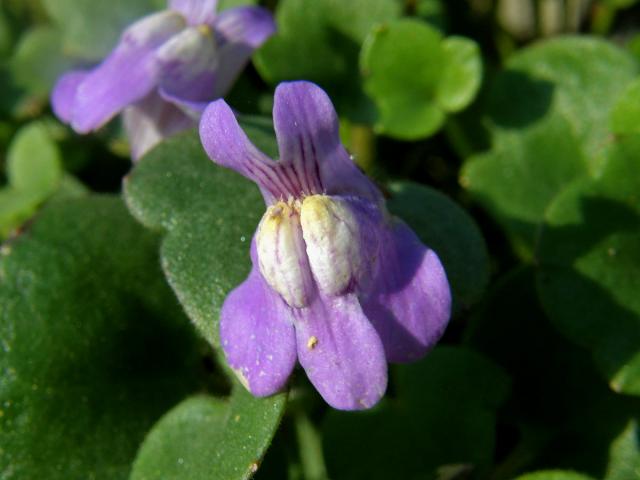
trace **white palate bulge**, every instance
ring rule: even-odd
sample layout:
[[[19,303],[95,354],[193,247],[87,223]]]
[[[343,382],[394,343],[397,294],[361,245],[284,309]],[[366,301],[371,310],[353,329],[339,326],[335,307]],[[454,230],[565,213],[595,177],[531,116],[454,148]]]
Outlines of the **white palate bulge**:
[[[256,240],[260,271],[270,287],[280,294],[290,306],[300,308],[308,304],[307,288],[309,284],[308,275],[308,267],[300,223],[300,218],[297,206],[298,202],[286,203],[281,201],[268,208],[260,223]]]
[[[360,251],[360,239],[359,225],[351,210],[344,202],[325,195],[313,195],[303,199],[300,216],[303,236],[306,244],[306,250],[313,275],[321,291],[329,295],[338,295],[345,291],[353,278],[357,278],[362,262],[362,257]]]

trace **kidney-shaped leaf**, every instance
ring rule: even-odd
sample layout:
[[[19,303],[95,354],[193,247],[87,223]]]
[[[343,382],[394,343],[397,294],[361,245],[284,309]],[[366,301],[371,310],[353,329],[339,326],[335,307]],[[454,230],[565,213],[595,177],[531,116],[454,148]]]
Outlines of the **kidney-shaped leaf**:
[[[380,132],[403,139],[415,139],[434,134],[442,125],[448,112],[456,111],[466,107],[474,97],[480,84],[482,68],[478,47],[473,41],[459,37],[444,38],[437,29],[422,21],[411,19],[401,19],[374,28],[366,40],[360,56],[360,65],[365,81],[365,90],[374,100],[379,112],[376,127]]]
[[[640,135],[622,139],[609,149],[606,166],[601,179],[579,181],[568,188],[553,202],[548,211],[540,240],[539,256],[541,267],[538,284],[543,303],[555,325],[571,339],[591,349],[595,359],[615,390],[640,395],[640,265],[640,176]]]
[[[617,99],[637,74],[638,66],[631,55],[607,41],[588,37],[564,37],[541,42],[517,53],[509,60],[506,70],[497,76],[491,87],[488,100],[489,124],[493,139],[491,151],[468,159],[462,172],[461,182],[504,227],[514,243],[531,255],[538,225],[542,222],[545,210],[558,192],[575,179],[589,173],[597,175],[602,166],[601,152],[612,139],[608,128],[610,112]]]
[[[161,249],[162,266],[169,282],[189,316],[203,336],[214,346],[218,346],[218,318],[221,305],[229,291],[243,281],[250,269],[249,251],[251,239],[264,210],[264,203],[257,188],[250,182],[234,172],[215,165],[207,157],[196,135],[189,133],[165,142],[144,158],[125,181],[124,190],[127,203],[132,213],[144,224],[152,228],[164,230],[166,234]],[[262,134],[264,141],[274,142],[273,137]]]
[[[136,451],[146,432],[160,415],[189,392],[199,388],[201,372],[197,339],[165,281],[157,261],[157,238],[137,224],[117,198],[88,197],[83,199],[60,201],[47,207],[23,234],[0,248],[0,370],[0,472],[3,479],[41,478],[66,480],[72,478],[125,479]]]

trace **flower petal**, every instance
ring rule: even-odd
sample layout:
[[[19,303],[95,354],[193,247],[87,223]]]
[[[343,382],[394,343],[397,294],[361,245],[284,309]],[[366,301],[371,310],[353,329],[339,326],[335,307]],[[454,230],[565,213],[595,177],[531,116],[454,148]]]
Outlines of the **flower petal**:
[[[173,37],[157,49],[156,57],[161,73],[159,80],[159,86],[164,96],[190,102],[203,102],[212,100],[218,64],[217,48],[213,33],[209,27],[188,27]]]
[[[216,81],[215,94],[217,98],[226,95],[237,77],[247,64],[254,50],[261,46],[276,30],[275,22],[270,12],[264,8],[252,6],[241,6],[223,11],[215,20],[213,24],[219,44],[219,62],[220,68]]]
[[[294,327],[289,320],[288,308],[277,293],[273,292],[263,279],[255,264],[248,278],[227,297],[221,311],[220,326],[220,334],[223,348],[228,362],[251,393],[257,396],[266,396],[275,393],[284,387],[296,363],[296,352]]]
[[[51,100],[53,110],[57,117],[67,123],[71,122],[74,105],[78,87],[85,79],[89,75],[87,71],[78,70],[69,72],[59,78],[53,90]]]
[[[380,240],[382,245],[379,260],[379,270],[371,293],[363,302],[363,309],[378,332],[385,348],[387,359],[392,362],[409,362],[420,358],[437,342],[444,332],[450,317],[451,301],[451,293],[445,272],[436,253],[422,244],[413,231],[402,222],[398,221],[392,227],[382,230]]]
[[[319,183],[322,192],[332,195],[358,195],[377,202],[381,200],[381,196],[377,189],[356,166],[341,143],[337,116],[330,99],[322,89],[313,83],[305,81],[279,83],[275,93],[273,115],[275,129],[278,141],[281,163],[292,165],[303,185]]]
[[[210,158],[218,164],[235,170],[258,184],[267,204],[271,203],[289,190],[287,186],[287,179],[282,173],[276,162],[274,162],[254,146],[240,127],[230,107],[222,100],[217,100],[209,105],[203,113],[200,123],[200,138],[205,150]]]
[[[155,49],[184,28],[184,20],[177,12],[165,11],[147,16],[130,26],[123,34],[118,45],[104,61],[87,75],[85,79],[78,87],[72,117],[72,127],[80,133],[85,133],[101,126],[126,106],[146,96],[157,85],[158,67],[155,57]]]
[[[216,16],[218,0],[170,0],[169,4],[169,8],[182,14],[187,20],[190,25],[195,26],[203,24],[212,24]]]
[[[164,139],[179,132],[196,126],[198,123],[172,104],[166,102],[153,91],[142,100],[124,110],[123,115],[123,122],[130,142],[132,159],[136,161]]]
[[[353,410],[368,408],[378,402],[385,392],[387,384],[387,367],[383,345],[377,333],[363,312],[356,296],[351,293],[342,296],[330,298],[318,295],[313,303],[308,307],[300,309],[292,309],[297,340],[298,358],[312,383],[326,401],[336,409]]]

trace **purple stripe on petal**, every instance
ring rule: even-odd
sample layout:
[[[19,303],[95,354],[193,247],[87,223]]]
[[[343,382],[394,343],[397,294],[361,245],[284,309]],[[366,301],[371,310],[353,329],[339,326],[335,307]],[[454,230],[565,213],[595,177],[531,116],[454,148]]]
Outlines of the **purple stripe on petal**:
[[[273,115],[280,153],[281,162],[292,165],[302,184],[311,186],[316,194],[323,192],[332,195],[357,195],[379,202],[381,197],[377,189],[355,165],[341,143],[337,116],[330,99],[322,89],[313,83],[304,81],[280,83],[275,92]]]
[[[220,69],[216,80],[215,97],[221,97],[227,94],[236,79],[248,62],[255,49],[261,46],[276,30],[275,22],[270,12],[264,8],[251,6],[243,6],[226,10],[217,17],[213,24],[217,39],[220,45],[219,52],[219,61]]]
[[[377,333],[364,314],[355,295],[348,294],[340,297],[328,298],[320,296],[307,308],[292,310],[296,332],[298,355],[299,360],[312,383],[326,401],[336,409],[355,410],[369,408],[379,401],[387,387],[387,367],[383,346]]]
[[[165,11],[145,17],[132,25],[124,32],[118,45],[104,61],[87,75],[86,79],[79,85],[73,110],[72,119],[72,127],[80,133],[85,133],[101,126],[126,106],[144,97],[157,85],[158,67],[155,57],[155,49],[185,27],[184,20],[177,12]]]
[[[198,123],[172,104],[166,102],[153,91],[141,101],[125,109],[123,113],[123,122],[130,143],[132,159],[136,161],[152,148],[166,138],[179,132],[196,126]]]
[[[217,48],[213,33],[210,28],[206,27],[188,27],[173,37],[157,49],[156,56],[160,71],[159,86],[166,95],[187,102],[205,102],[213,99],[214,88],[218,63]]]
[[[71,122],[72,118],[73,110],[78,87],[87,76],[88,71],[72,71],[65,74],[58,80],[53,90],[51,98],[52,107],[54,112],[58,118],[67,123]]]
[[[276,164],[254,146],[240,127],[230,107],[222,100],[217,100],[209,105],[203,114],[200,123],[200,137],[205,150],[210,158],[217,164],[233,169],[257,183],[261,190],[265,199],[268,204],[281,197],[287,198],[287,190],[285,182],[276,169]]]
[[[384,246],[379,259],[379,270],[370,294],[363,302],[363,309],[377,330],[384,345],[388,361],[393,362],[410,362],[422,357],[442,336],[450,318],[451,300],[451,293],[445,272],[436,254],[421,243],[413,231],[399,220],[391,228],[387,227],[381,231],[380,241]]]
[[[212,24],[216,16],[218,0],[169,0],[169,8],[182,14],[187,20],[189,24],[194,26],[204,24]]]
[[[228,363],[238,374],[241,380],[252,394],[259,396],[271,395],[282,389],[285,385],[296,363],[296,343],[294,329],[289,319],[288,308],[278,294],[272,291],[264,281],[257,267],[254,266],[248,278],[227,297],[221,311],[220,326],[220,333],[222,344]]]

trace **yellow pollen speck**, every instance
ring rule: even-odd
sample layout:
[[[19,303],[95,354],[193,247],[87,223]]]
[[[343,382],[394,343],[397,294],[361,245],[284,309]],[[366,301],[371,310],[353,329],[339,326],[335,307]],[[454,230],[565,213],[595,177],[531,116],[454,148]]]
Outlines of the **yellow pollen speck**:
[[[197,29],[202,35],[209,36],[212,34],[212,31],[210,26],[206,24],[200,24],[202,25],[198,25]]]
[[[313,350],[316,346],[318,342],[318,341],[317,337],[313,336],[310,336],[307,343],[307,347],[309,350]]]

